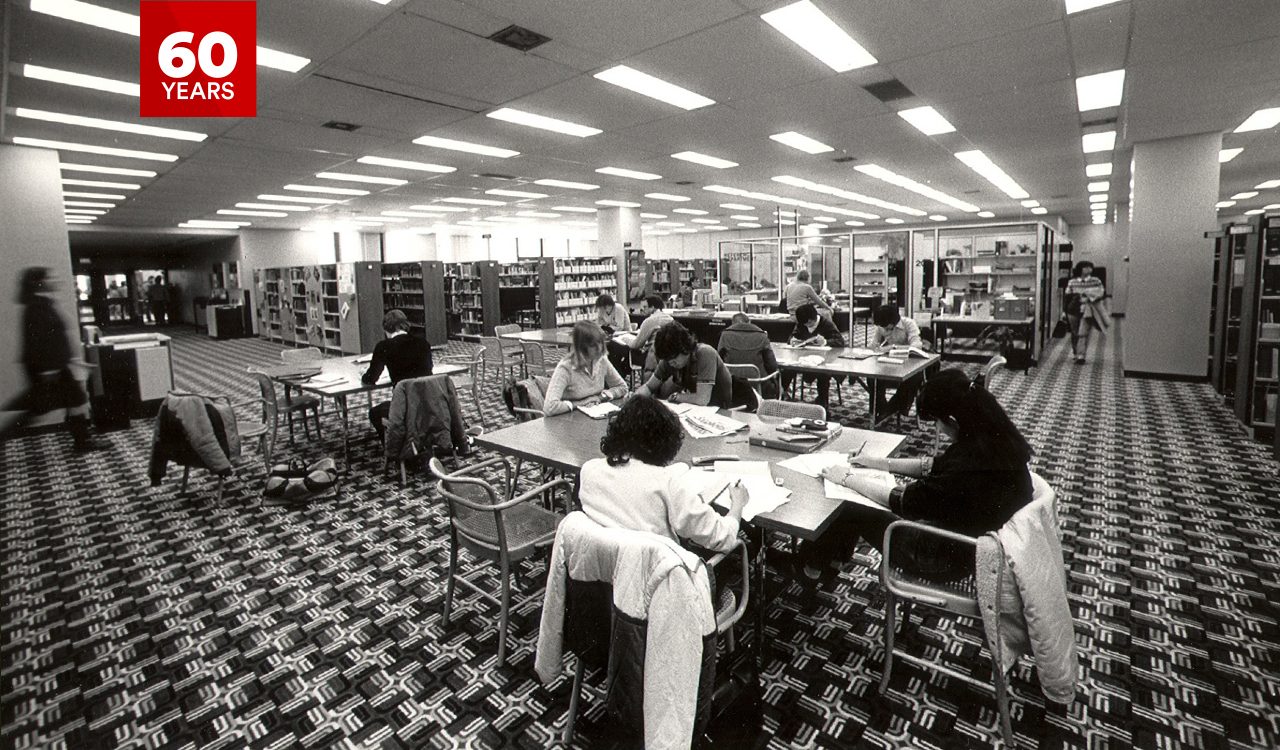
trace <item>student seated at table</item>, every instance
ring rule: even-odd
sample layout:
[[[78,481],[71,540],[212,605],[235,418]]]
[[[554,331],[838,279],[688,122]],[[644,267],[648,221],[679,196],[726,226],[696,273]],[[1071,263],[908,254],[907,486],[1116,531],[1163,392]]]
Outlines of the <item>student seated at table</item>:
[[[831,320],[824,316],[820,315],[813,304],[804,304],[793,310],[797,321],[789,342],[793,346],[803,346],[807,345],[841,347],[845,346],[845,341],[842,335]],[[829,407],[829,393],[831,376],[807,374],[803,376],[803,383],[817,382],[817,398],[815,402],[825,408]],[[793,373],[784,372],[782,379],[783,388],[787,388],[794,377]]]
[[[806,550],[805,575],[816,580],[822,564],[848,559],[859,536],[878,549],[882,549],[884,531],[890,523],[903,517],[969,536],[978,536],[1000,528],[1033,497],[1032,480],[1027,466],[1033,450],[993,396],[959,369],[947,369],[930,378],[920,391],[917,406],[921,418],[935,420],[941,432],[954,442],[937,458],[881,458],[851,455],[848,462],[854,466],[885,470],[917,480],[891,489],[850,472],[849,466],[830,467],[822,473],[825,479],[845,485],[885,508],[877,509],[846,502],[836,523]],[[974,548],[907,534],[895,537],[892,562],[915,574],[936,581],[960,580],[974,573]]]
[[[605,335],[602,329],[592,321],[583,320],[575,323],[571,332],[571,348],[569,353],[560,360],[551,376],[544,402],[544,414],[551,416],[571,411],[576,407],[590,406],[627,395],[628,387],[618,372],[605,356]]]
[[[651,397],[639,395],[628,400],[609,423],[600,447],[605,457],[589,460],[581,468],[579,498],[583,510],[592,520],[606,527],[646,531],[678,541],[687,540],[712,551],[727,551],[735,542],[747,494],[744,488],[736,487],[726,490],[732,503],[729,512],[722,517],[710,503],[711,498],[699,497],[698,484],[689,480],[690,466],[684,463],[672,463],[680,449],[684,438],[683,429],[671,411]]]
[[[634,327],[626,307],[615,301],[613,297],[605,292],[598,296],[594,306],[595,312],[595,322],[603,329],[605,333],[611,335],[617,333],[632,331]]]
[[[362,382],[369,385],[377,382],[386,368],[389,372],[392,387],[402,380],[432,375],[433,366],[431,345],[425,340],[411,335],[409,321],[402,311],[393,309],[384,315],[382,325],[387,337],[375,346],[368,369],[362,376]],[[384,440],[385,432],[384,424],[390,410],[390,401],[384,401],[370,408],[369,418],[380,440]]]
[[[644,366],[646,372],[651,371],[657,362],[646,361],[647,355],[651,354],[653,338],[660,328],[674,321],[670,313],[665,310],[663,298],[657,295],[650,294],[641,302],[640,313],[646,316],[637,329],[635,338],[628,345],[633,352],[631,361]]]
[[[878,350],[886,350],[895,346],[907,346],[920,348],[924,346],[918,324],[910,318],[902,318],[899,309],[892,305],[882,305],[873,312],[872,319],[875,329],[869,347]],[[877,406],[877,419],[882,420],[895,414],[908,412],[918,393],[923,376],[917,375],[898,384],[896,392],[886,403],[884,395],[886,385],[877,380],[875,396]]]
[[[732,379],[723,361],[713,347],[697,342],[692,333],[676,321],[660,328],[655,337],[654,350],[658,365],[647,383],[636,390],[637,395],[653,396],[673,401],[727,408],[732,405]]]
[[[738,312],[731,318],[731,325],[721,333],[718,344],[718,352],[726,365],[745,364],[757,367],[760,377],[766,377],[778,369],[776,358],[766,331],[754,324],[746,313]],[[763,394],[764,398],[777,398],[777,380],[764,383]]]

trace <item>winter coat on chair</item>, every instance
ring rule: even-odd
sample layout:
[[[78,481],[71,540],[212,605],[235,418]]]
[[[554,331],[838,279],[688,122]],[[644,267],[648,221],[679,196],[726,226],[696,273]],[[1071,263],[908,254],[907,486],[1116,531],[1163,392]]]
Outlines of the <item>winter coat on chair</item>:
[[[446,374],[401,380],[394,388],[386,427],[385,457],[390,463],[410,459],[415,455],[415,448],[442,454],[464,453],[468,446],[466,427],[454,384]]]
[[[205,468],[212,473],[224,476],[231,472],[233,459],[240,455],[240,440],[234,413],[230,403],[194,394],[170,392],[161,406],[154,425],[149,474],[152,486],[159,486],[165,474],[169,460],[181,466]]]

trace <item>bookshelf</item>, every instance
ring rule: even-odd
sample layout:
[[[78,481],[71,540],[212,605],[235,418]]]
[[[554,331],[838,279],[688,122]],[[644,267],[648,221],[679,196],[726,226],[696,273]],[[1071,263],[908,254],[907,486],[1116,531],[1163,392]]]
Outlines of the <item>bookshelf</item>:
[[[462,335],[463,329],[460,306],[457,299],[458,287],[458,281],[463,263],[444,263],[443,268],[443,281],[446,330],[448,338],[455,339]]]
[[[466,337],[491,336],[500,319],[499,294],[499,264],[493,261],[478,261],[459,264],[458,275],[454,283],[454,303],[459,315],[461,327],[460,335]]]
[[[625,251],[626,271],[625,275],[626,291],[626,300],[621,300],[626,306],[637,305],[649,294],[651,289],[650,276],[650,265],[645,259],[645,251],[641,249],[629,249]]]
[[[1234,407],[1237,416],[1251,431],[1255,438],[1270,443],[1274,441],[1277,422],[1277,400],[1280,395],[1280,216],[1255,217],[1248,225],[1254,232],[1235,236],[1244,238],[1242,252],[1234,257],[1232,293],[1239,291],[1240,304],[1237,309],[1233,298],[1230,310],[1236,321],[1236,359]]]
[[[658,295],[664,298],[668,297],[674,292],[672,273],[672,267],[673,261],[667,260],[651,260],[647,261],[649,268],[648,278],[650,293]]]
[[[382,300],[378,292],[379,263],[356,263],[259,269],[263,286],[259,312],[259,337],[298,347],[315,346],[328,355],[355,354],[370,351],[381,337]]]
[[[281,313],[281,269],[261,269],[262,290],[259,302],[259,331],[262,338],[279,342],[283,340],[281,333],[282,322]]]
[[[519,323],[523,328],[541,328],[540,300],[544,298],[541,293],[544,259],[538,258],[503,264],[499,270],[499,324]]]
[[[617,260],[611,257],[595,258],[557,258],[543,267],[543,303],[546,308],[546,300],[555,299],[553,326],[563,326],[590,315],[593,311],[596,298],[602,293],[607,293],[617,298]],[[553,297],[546,296],[547,274],[551,274],[550,287]],[[544,326],[549,319],[544,313],[543,319]]]
[[[382,264],[380,278],[382,294],[381,304],[384,311],[398,309],[404,312],[409,321],[412,334],[424,337],[431,345],[441,345],[447,342],[449,332],[448,325],[445,263],[437,261],[420,261],[416,262],[393,264]]]
[[[938,262],[938,283],[943,289],[943,299],[949,312],[961,312],[979,317],[996,315],[996,301],[1000,299],[1002,310],[1014,310],[1013,318],[1035,315],[1036,288],[1038,281],[1038,240],[1032,227],[1029,234],[976,235],[972,233],[941,235],[939,239]]]

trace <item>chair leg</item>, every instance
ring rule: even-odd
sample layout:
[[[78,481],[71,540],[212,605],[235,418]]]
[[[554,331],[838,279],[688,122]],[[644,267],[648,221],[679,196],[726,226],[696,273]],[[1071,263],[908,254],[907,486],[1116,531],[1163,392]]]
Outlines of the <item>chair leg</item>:
[[[180,491],[185,492],[187,488],[188,481],[190,472],[190,467],[184,467],[182,481]]]
[[[405,486],[407,483],[407,474],[404,460],[403,461],[398,462],[399,467],[400,481],[400,486]]]
[[[575,725],[581,697],[581,689],[585,668],[585,663],[581,656],[578,656],[571,691],[571,697],[565,729],[562,738],[564,745],[570,743],[574,736]]]
[[[225,479],[219,475],[217,483],[215,502],[216,503],[220,504],[223,498],[225,483]]]
[[[897,606],[897,597],[889,592],[886,602],[884,627],[885,631],[885,654],[879,691],[882,695],[886,692],[890,681],[894,644],[895,633],[897,626],[896,610]]]
[[[289,444],[293,446],[294,436],[294,422],[292,410],[286,414],[289,432]]]
[[[443,621],[445,625],[449,624],[455,587],[455,577],[457,573],[458,557],[458,542],[456,532],[451,529],[450,537],[450,557],[443,614]]]
[[[498,666],[505,666],[505,660],[509,619],[510,595],[511,584],[510,577],[510,564],[504,554],[501,564],[501,587],[499,633]]]

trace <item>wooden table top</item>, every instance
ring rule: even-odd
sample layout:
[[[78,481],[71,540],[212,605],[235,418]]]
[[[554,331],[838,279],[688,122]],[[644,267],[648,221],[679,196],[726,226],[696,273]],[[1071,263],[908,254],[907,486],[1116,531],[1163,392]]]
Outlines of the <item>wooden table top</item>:
[[[380,380],[373,384],[363,384],[361,377],[368,367],[368,354],[355,357],[332,357],[260,368],[258,371],[277,381],[316,395],[335,397],[390,387],[389,374],[385,369]],[[319,376],[340,376],[341,380],[333,381],[323,385],[311,382],[312,378],[300,379],[287,377],[303,368],[320,367]],[[470,369],[461,364],[440,363],[433,366],[433,375],[454,375],[466,372]]]
[[[910,357],[902,365],[879,362],[875,356],[859,359],[846,358],[841,355],[854,350],[847,347],[835,347],[826,351],[792,348],[774,343],[773,349],[780,368],[805,373],[836,375],[851,375],[892,382],[900,382],[912,377],[937,363],[940,359],[939,355],[933,354],[926,358]],[[820,355],[823,360],[821,364],[814,365],[800,364],[800,358]]]
[[[734,455],[743,460],[762,460],[771,462],[774,476],[783,479],[783,486],[793,491],[789,501],[773,511],[756,517],[751,523],[808,540],[815,539],[830,526],[842,501],[826,499],[822,481],[777,465],[781,461],[797,454],[748,444],[746,430],[726,437],[696,439],[686,436],[676,461],[691,462],[694,457],[714,455]],[[594,420],[577,411],[527,422],[476,437],[477,444],[506,455],[514,456],[575,475],[586,461],[602,457],[599,443],[606,430],[607,420]],[[897,449],[904,436],[846,427],[824,450],[847,452],[866,444],[865,450],[876,455],[888,455]],[[720,412],[749,425],[760,424],[761,420],[753,414]]]
[[[546,345],[553,345],[566,346],[570,345],[570,328],[554,328],[552,329],[544,329],[528,330],[511,333],[502,334],[499,338],[503,339],[530,342]]]

